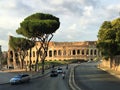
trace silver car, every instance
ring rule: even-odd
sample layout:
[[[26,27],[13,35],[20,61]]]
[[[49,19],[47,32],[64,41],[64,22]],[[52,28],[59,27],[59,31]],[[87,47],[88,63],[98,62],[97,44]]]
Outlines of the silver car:
[[[62,73],[63,71],[63,69],[59,67],[57,70],[58,73]]]
[[[25,82],[29,82],[30,80],[30,75],[26,74],[20,74],[10,79],[10,84],[16,84]]]

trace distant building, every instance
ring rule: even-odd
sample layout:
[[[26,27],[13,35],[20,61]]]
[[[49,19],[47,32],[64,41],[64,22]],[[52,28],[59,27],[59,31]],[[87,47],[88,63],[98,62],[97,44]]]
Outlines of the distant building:
[[[98,50],[96,46],[96,41],[85,41],[83,42],[51,42],[50,41],[48,50],[47,54],[46,61],[61,60],[69,60],[73,59],[74,61],[74,59],[83,60],[90,60],[99,59],[101,57],[101,53]],[[8,50],[8,54],[9,60],[8,58],[9,65],[17,64],[16,62],[20,61],[19,60],[18,56],[19,55],[15,54],[16,57],[12,57],[15,55],[12,55],[16,52],[14,52],[10,49]],[[35,64],[36,60],[36,51],[37,53],[36,47],[33,47],[32,50],[32,57],[31,55],[32,64]],[[30,63],[30,59],[29,56],[30,58],[29,49],[27,55],[25,58],[24,64],[27,65]],[[41,42],[36,42],[36,46],[37,44],[39,47],[40,43]],[[40,58],[39,57],[39,62],[41,62]]]

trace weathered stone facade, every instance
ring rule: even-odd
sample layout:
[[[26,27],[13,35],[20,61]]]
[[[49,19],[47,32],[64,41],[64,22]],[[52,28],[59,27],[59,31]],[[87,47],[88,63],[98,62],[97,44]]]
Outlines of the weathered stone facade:
[[[75,60],[73,59],[86,60],[92,60],[100,58],[101,54],[100,53],[96,47],[96,42],[94,41],[85,41],[83,42],[51,42],[50,41],[49,46],[46,59],[47,61],[52,60],[68,60],[72,59]],[[35,64],[36,60],[36,55],[37,49],[36,51],[36,46],[32,48],[32,54],[31,56],[32,64]],[[25,58],[25,63],[23,64],[28,65],[30,61],[29,49],[27,55]],[[8,54],[10,58],[8,62],[10,63],[11,55],[9,55],[13,53],[14,52],[10,50],[9,49]],[[40,46],[40,42],[36,42],[37,47],[39,47]],[[39,62],[41,62],[40,58],[39,57]],[[12,61],[15,63],[13,59]]]
[[[96,47],[96,42],[94,41],[86,41],[84,42],[50,42],[48,50],[46,59],[47,61],[52,60],[66,60],[75,59],[84,60],[82,59],[87,60],[92,60],[98,58],[100,58],[101,54],[100,53]],[[35,47],[33,47],[32,50],[32,63],[35,63],[36,59],[36,51],[37,51]],[[28,55],[25,59],[26,63],[29,63],[29,52],[28,50]],[[38,43],[37,45],[41,44],[38,42],[37,42]]]

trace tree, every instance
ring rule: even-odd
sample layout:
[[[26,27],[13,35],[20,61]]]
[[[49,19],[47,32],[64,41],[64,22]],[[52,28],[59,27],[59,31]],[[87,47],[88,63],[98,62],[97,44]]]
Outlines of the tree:
[[[25,55],[26,57],[27,51],[28,49],[34,46],[34,43],[29,40],[19,37],[14,37],[12,35],[9,41],[9,45],[13,51],[13,52],[17,52],[20,58],[20,65],[23,70],[23,66]]]
[[[98,35],[98,39],[97,46],[100,50],[101,51],[103,56],[108,56],[110,59],[111,64],[110,67],[112,67],[113,57],[114,56],[119,54],[120,50],[120,18],[119,18],[117,19],[116,19],[112,21],[104,21],[99,30]]]
[[[56,17],[52,15],[48,14],[38,13],[34,13],[36,14],[33,14],[24,19],[24,21],[20,23],[20,27],[16,30],[17,33],[22,35],[26,37],[30,40],[35,41],[39,41],[41,45],[40,45],[39,49],[38,47],[36,47],[37,51],[37,58],[35,66],[35,72],[37,69],[38,61],[38,57],[40,56],[42,63],[42,73],[44,73],[44,61],[47,55],[48,47],[49,43],[53,36],[53,32],[54,34],[55,32],[59,27],[60,25],[59,18]]]
[[[2,61],[3,57],[1,47],[0,45],[0,70],[2,67]]]

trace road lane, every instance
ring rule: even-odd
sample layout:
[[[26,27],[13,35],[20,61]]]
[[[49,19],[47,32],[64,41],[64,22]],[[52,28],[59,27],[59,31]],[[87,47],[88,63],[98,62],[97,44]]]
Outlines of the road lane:
[[[75,80],[77,85],[83,89],[81,90],[120,90],[120,79],[117,78],[113,76],[108,73],[97,68],[96,69],[96,64],[98,63],[89,62],[91,63],[84,63],[80,65],[76,68],[75,69]]]
[[[63,80],[61,74],[60,74],[56,77],[50,77],[50,75],[48,75],[42,78],[39,78],[31,80],[30,83],[26,83],[15,85],[5,84],[7,85],[2,85],[0,86],[0,90],[70,90],[68,84],[67,85],[66,80],[68,76],[67,75],[65,80]]]

